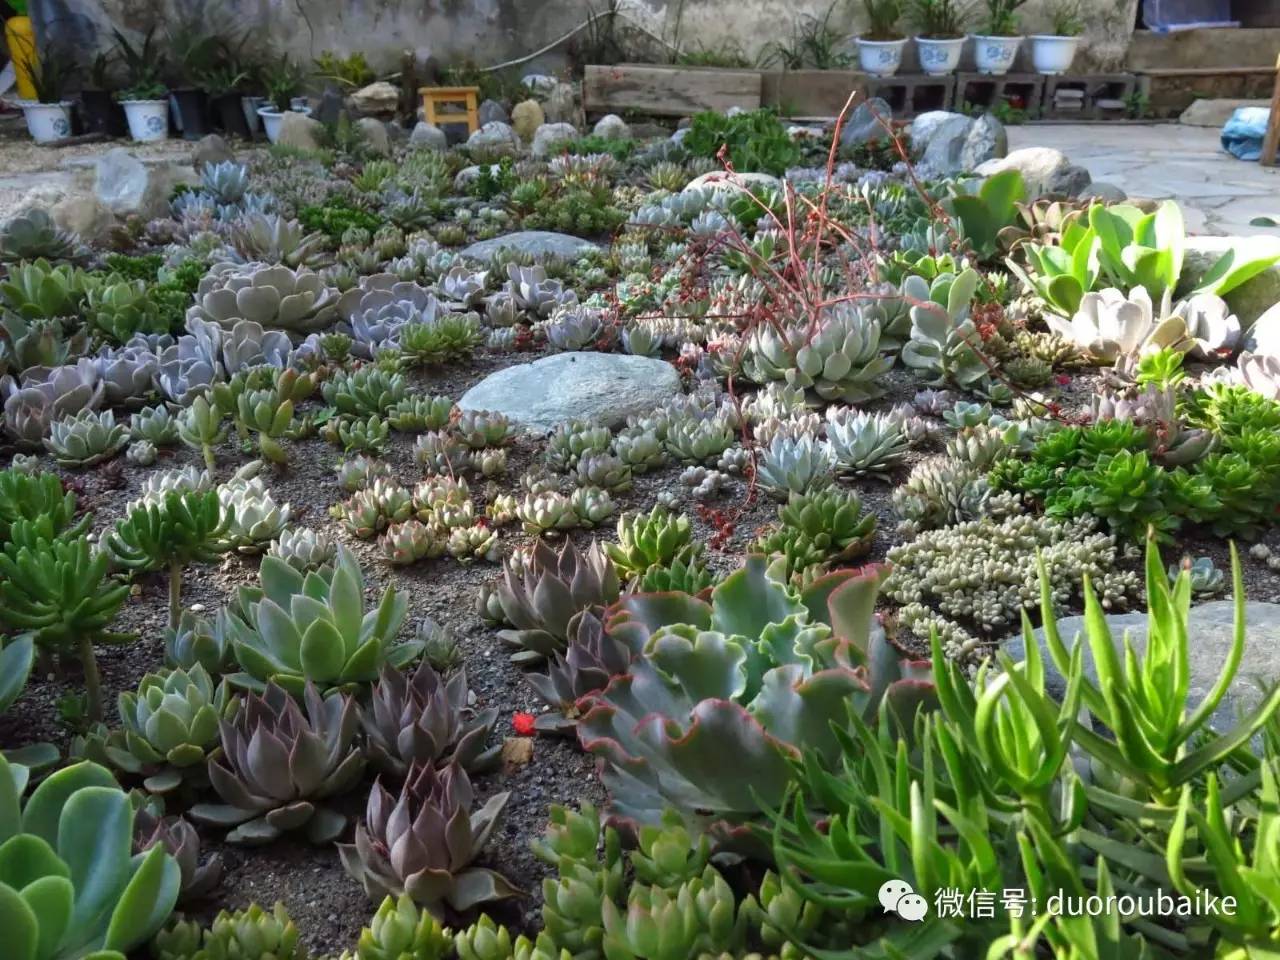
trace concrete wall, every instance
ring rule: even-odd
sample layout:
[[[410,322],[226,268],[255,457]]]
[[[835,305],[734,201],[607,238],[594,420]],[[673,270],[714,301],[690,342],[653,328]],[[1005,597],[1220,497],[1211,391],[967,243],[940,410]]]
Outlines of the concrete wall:
[[[526,55],[576,27],[592,11],[606,10],[609,0],[31,0],[32,14],[40,30],[71,34],[82,48],[110,45],[112,25],[139,33],[174,9],[201,9],[207,21],[246,27],[296,59],[308,61],[326,49],[344,53],[362,50],[377,70],[395,70],[405,49],[446,64],[467,58],[484,66]],[[729,41],[754,57],[770,41],[788,38],[793,25],[805,15],[822,17],[831,0],[617,0],[621,13],[650,32],[684,47],[718,47]],[[1139,0],[1083,0],[1089,25],[1078,64],[1091,69],[1115,69],[1123,63]],[[861,0],[837,0],[830,23],[852,35],[865,27]],[[1021,18],[1028,32],[1046,29],[1052,0],[1030,0]],[[565,62],[562,49],[533,62],[532,67],[552,68]]]

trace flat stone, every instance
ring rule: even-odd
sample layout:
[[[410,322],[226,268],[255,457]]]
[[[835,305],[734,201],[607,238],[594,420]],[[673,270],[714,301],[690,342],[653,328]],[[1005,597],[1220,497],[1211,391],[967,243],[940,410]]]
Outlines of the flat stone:
[[[621,425],[628,416],[648,412],[680,393],[680,379],[674,367],[661,360],[621,354],[585,352],[567,352],[499,370],[470,389],[459,401],[459,409],[498,411],[531,433],[545,433],[574,418],[592,419],[612,428]]]
[[[1273,251],[1280,247],[1280,243],[1275,236],[1260,235],[1251,237],[1231,236],[1188,236],[1185,247],[1183,268],[1178,288],[1179,294],[1185,293],[1197,285],[1223,254],[1232,249],[1250,250],[1251,246],[1263,251]],[[1226,295],[1226,300],[1246,331],[1268,309],[1280,301],[1280,266],[1271,266]]]
[[[1179,117],[1179,123],[1185,125],[1209,127],[1220,130],[1237,108],[1245,107],[1269,108],[1270,102],[1265,100],[1202,98],[1193,102]]]
[[[1085,168],[1072,164],[1064,153],[1058,150],[1046,147],[1030,147],[1014,151],[1003,158],[989,161],[979,166],[975,172],[982,176],[991,176],[1009,169],[1020,170],[1024,180],[1028,199],[1051,195],[1076,196],[1091,183],[1092,178]]]
[[[601,247],[590,241],[579,237],[548,231],[531,230],[515,232],[473,243],[462,250],[461,255],[478,260],[488,260],[501,249],[510,248],[540,256],[550,255],[568,259],[574,259],[586,253],[599,251]]]
[[[1213,727],[1221,733],[1234,726],[1239,712],[1251,710],[1260,700],[1262,690],[1280,678],[1280,604],[1251,601],[1245,603],[1246,643],[1239,669],[1226,695],[1211,719]],[[1189,702],[1197,706],[1213,688],[1230,649],[1234,622],[1234,605],[1230,600],[1203,603],[1192,607],[1188,619]],[[1123,637],[1127,632],[1139,657],[1145,652],[1147,636],[1147,613],[1143,611],[1106,616],[1117,651],[1123,656]],[[1065,682],[1048,655],[1042,629],[1034,632],[1046,667],[1046,686],[1057,698],[1065,694]],[[1077,616],[1058,620],[1058,631],[1069,653],[1078,637],[1083,639],[1084,617]],[[1018,663],[1025,658],[1023,639],[1018,636],[1003,643],[1004,650]],[[1096,682],[1097,677],[1091,653],[1087,648],[1083,659],[1085,675]]]
[[[377,81],[356,91],[349,96],[349,101],[354,109],[366,114],[387,114],[396,112],[399,104],[399,89],[388,81]]]

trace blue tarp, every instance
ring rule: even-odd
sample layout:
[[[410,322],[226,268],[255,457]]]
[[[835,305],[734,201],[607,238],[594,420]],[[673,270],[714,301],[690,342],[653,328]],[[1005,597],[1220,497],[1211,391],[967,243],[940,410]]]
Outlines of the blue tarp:
[[[1221,142],[1224,149],[1239,159],[1249,161],[1256,161],[1260,159],[1262,144],[1265,136],[1270,110],[1263,107],[1241,107],[1236,110],[1224,126],[1221,135]]]

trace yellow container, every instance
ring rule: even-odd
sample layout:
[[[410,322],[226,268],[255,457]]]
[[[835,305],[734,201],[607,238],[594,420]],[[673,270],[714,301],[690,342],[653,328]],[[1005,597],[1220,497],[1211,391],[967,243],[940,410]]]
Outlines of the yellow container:
[[[37,49],[34,31],[31,19],[25,15],[9,18],[5,23],[5,38],[10,57],[15,67],[17,93],[20,98],[27,100],[35,100],[37,95],[33,79],[33,73],[37,63]]]

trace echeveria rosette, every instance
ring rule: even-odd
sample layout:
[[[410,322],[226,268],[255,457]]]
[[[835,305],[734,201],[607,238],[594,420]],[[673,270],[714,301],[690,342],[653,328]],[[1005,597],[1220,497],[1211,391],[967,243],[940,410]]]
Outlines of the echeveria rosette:
[[[63,768],[42,781],[23,805],[20,798],[27,781],[27,769],[11,765],[0,755],[0,922],[5,960],[119,960],[148,941],[170,915],[178,897],[181,880],[178,864],[160,845],[137,855],[132,854],[133,809],[129,796],[119,789],[108,769],[86,761]]]
[[[242,671],[229,677],[233,685],[260,691],[272,682],[298,696],[309,681],[323,689],[346,688],[371,683],[385,664],[404,666],[422,650],[418,641],[394,643],[407,615],[408,599],[393,588],[385,590],[377,607],[365,611],[363,574],[355,555],[339,546],[335,564],[303,574],[279,557],[265,556],[260,567],[260,588],[242,587],[227,619],[233,646]]]
[[[931,695],[927,664],[905,661],[886,639],[873,614],[883,567],[838,571],[817,580],[801,595],[767,576],[765,558],[756,555],[712,592],[710,604],[681,593],[626,597],[615,608],[606,628],[642,653],[625,672],[579,702],[578,736],[585,749],[601,758],[602,776],[611,796],[610,819],[623,828],[660,822],[663,806],[673,805],[699,829],[731,827],[752,819],[762,806],[780,803],[791,780],[791,765],[803,748],[831,758],[840,748],[832,726],[846,723],[850,706],[873,718],[884,699],[894,717],[909,718]]]
[[[230,719],[221,721],[222,754],[209,761],[209,779],[225,804],[196,804],[189,813],[195,821],[234,828],[227,836],[229,842],[251,844],[268,843],[286,832],[305,828],[309,841],[327,844],[345,828],[347,818],[323,805],[323,801],[348,791],[360,779],[366,762],[353,743],[359,723],[353,699],[339,693],[323,699],[312,683],[304,689],[305,712],[282,688],[269,683],[262,695],[247,693],[240,710]]]
[[[398,796],[392,795],[376,782],[370,795],[364,823],[357,825],[354,843],[337,845],[344,866],[373,899],[405,894],[434,915],[441,916],[444,904],[461,913],[479,904],[518,895],[519,891],[499,873],[473,864],[499,822],[510,795],[504,792],[492,796],[479,810],[472,811],[473,790],[465,771],[454,762],[439,770],[429,765],[413,768]]]

